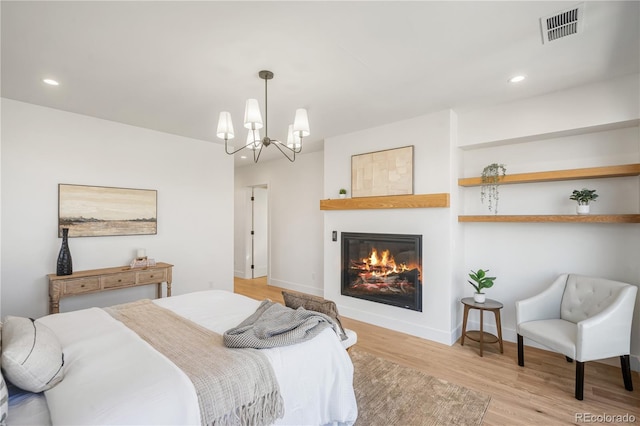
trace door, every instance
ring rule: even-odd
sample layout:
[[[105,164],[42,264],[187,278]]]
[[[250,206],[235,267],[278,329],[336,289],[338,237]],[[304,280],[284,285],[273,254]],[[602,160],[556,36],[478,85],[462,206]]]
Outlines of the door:
[[[252,225],[251,234],[252,258],[251,262],[252,268],[252,278],[265,277],[268,273],[268,189],[266,185],[258,186],[252,188]]]

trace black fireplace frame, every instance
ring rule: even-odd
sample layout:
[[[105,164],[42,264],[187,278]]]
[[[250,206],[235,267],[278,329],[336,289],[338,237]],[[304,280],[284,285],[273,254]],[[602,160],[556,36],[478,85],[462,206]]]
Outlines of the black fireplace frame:
[[[349,241],[358,239],[363,240],[369,240],[384,243],[384,242],[413,244],[420,267],[422,270],[422,235],[410,234],[397,234],[341,232],[341,294],[347,296],[371,301],[398,307],[415,311],[422,312],[422,280],[418,278],[416,285],[416,290],[413,295],[404,297],[396,295],[393,297],[382,295],[353,294],[349,292],[348,286],[350,282],[350,278],[348,265],[349,259],[347,258]]]

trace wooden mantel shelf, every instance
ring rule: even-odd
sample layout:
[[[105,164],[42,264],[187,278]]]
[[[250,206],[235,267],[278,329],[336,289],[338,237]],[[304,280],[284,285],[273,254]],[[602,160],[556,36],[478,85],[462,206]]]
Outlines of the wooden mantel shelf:
[[[640,163],[634,164],[587,168],[526,173],[507,175],[499,179],[499,184],[506,184],[529,183],[555,181],[584,179],[607,178],[617,177],[636,176],[640,175]],[[481,177],[474,177],[470,178],[459,178],[458,185],[463,187],[480,186],[482,185]]]
[[[580,223],[640,223],[640,214],[595,215],[587,215],[474,215],[466,215],[458,216],[458,222],[465,222],[538,222],[565,223],[569,222]]]
[[[450,203],[449,199],[450,193],[439,193],[437,194],[403,195],[389,196],[363,197],[353,198],[320,200],[320,210],[347,210],[370,209],[418,208],[428,208],[449,207]]]

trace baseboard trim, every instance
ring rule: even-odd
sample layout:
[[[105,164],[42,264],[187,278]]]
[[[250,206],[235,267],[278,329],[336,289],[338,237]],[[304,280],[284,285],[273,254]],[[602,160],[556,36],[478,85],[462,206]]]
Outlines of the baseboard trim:
[[[323,289],[319,288],[302,285],[299,284],[271,278],[269,283],[270,285],[290,290],[309,294],[322,297],[323,295]]]
[[[341,316],[364,322],[380,327],[404,333],[451,346],[453,342],[451,341],[453,334],[448,332],[444,332],[440,330],[418,325],[390,317],[363,311],[346,306],[338,305],[338,310]]]

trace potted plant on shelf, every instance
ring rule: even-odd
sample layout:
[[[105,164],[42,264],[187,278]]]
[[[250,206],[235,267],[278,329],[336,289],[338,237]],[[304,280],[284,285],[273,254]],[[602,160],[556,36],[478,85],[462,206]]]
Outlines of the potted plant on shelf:
[[[498,207],[499,195],[498,186],[500,181],[506,174],[506,168],[505,164],[493,163],[486,166],[483,170],[481,176],[481,202],[483,203],[486,198],[488,203],[488,208],[491,213],[492,209],[496,215],[498,212]]]
[[[473,286],[476,291],[474,294],[474,301],[477,303],[485,303],[485,295],[482,291],[483,289],[492,287],[496,278],[497,277],[490,277],[485,275],[489,270],[478,269],[477,273],[472,270],[469,276],[474,282],[467,280]]]
[[[341,198],[345,198],[347,193],[347,190],[343,188],[342,187],[339,191],[339,197]]]
[[[589,202],[595,201],[598,196],[595,189],[593,190],[584,188],[581,190],[574,190],[572,195],[568,198],[577,202],[577,214],[589,214],[590,208]]]

